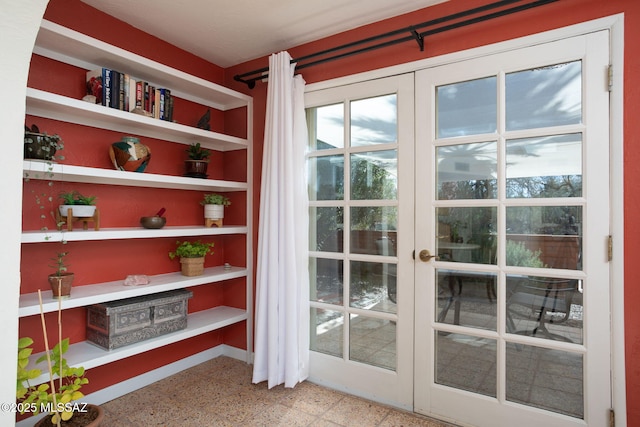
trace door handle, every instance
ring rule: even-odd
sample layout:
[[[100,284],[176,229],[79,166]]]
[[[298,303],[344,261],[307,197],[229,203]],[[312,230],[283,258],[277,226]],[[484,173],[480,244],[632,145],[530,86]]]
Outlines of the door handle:
[[[432,259],[439,260],[439,257],[435,255],[431,255],[429,250],[425,249],[424,249],[419,252],[419,257],[422,262],[428,262]]]

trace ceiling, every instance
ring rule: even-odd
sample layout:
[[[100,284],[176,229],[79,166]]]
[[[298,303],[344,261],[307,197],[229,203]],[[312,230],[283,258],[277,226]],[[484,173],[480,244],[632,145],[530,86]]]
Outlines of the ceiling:
[[[430,6],[447,0],[235,0],[82,0],[83,2],[127,23],[224,68],[258,58],[308,42],[384,19]]]

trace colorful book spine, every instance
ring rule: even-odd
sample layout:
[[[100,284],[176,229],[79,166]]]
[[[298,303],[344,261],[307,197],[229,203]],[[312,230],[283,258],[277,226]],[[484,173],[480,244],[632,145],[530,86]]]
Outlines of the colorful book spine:
[[[128,80],[127,89],[127,98],[125,110],[130,112],[131,111],[135,108],[135,100],[136,86],[136,82],[134,78],[130,76],[129,76]]]
[[[119,78],[118,97],[118,104],[117,108],[122,111],[123,109],[124,111],[124,94],[125,90],[124,87],[125,83],[124,78],[124,73],[118,73]]]
[[[166,112],[166,120],[169,121],[173,121],[173,97],[171,93],[170,89],[166,89],[166,104],[165,108]]]
[[[103,79],[104,91],[104,95],[102,105],[106,106],[111,107],[112,99],[112,70],[104,68],[104,72]]]
[[[120,91],[120,77],[119,73],[115,70],[111,70],[111,88],[112,86],[111,93],[111,101],[109,105],[110,107],[115,109],[119,109]]]
[[[136,90],[135,107],[138,108],[142,109],[143,107],[144,97],[143,93],[144,87],[144,82],[142,81],[137,81],[136,84]]]

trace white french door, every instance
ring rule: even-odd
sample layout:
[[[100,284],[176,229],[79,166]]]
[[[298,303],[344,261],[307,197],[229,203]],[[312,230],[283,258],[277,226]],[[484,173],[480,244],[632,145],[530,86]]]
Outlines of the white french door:
[[[414,299],[413,294],[413,210],[414,76],[410,74],[305,93],[310,138],[308,158],[310,209],[310,297],[311,334],[310,380],[347,392],[408,409],[412,409]]]
[[[467,425],[493,427],[563,426],[606,425],[611,400],[609,267],[606,254],[609,231],[609,113],[607,85],[608,32],[601,32],[428,69],[416,73],[416,133],[415,318],[415,411]]]

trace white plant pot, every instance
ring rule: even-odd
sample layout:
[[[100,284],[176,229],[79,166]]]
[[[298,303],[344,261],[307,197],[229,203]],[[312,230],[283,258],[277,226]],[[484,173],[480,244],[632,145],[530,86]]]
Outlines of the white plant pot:
[[[204,204],[204,219],[211,219],[216,220],[224,218],[224,205]]]
[[[61,216],[66,217],[69,208],[73,209],[72,210],[72,216],[77,217],[91,217],[95,214],[96,206],[90,205],[59,205],[59,211]]]

